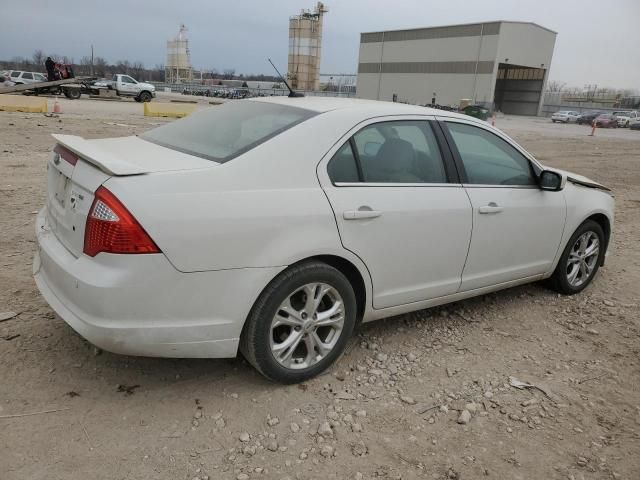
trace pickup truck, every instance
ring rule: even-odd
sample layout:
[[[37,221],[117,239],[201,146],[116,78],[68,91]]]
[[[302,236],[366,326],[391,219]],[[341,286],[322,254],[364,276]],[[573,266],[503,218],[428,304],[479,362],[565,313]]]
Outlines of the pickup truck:
[[[114,74],[112,81],[96,81],[92,86],[101,89],[106,88],[110,90],[114,90],[118,96],[125,96],[132,97],[138,102],[149,102],[156,94],[154,85],[137,81],[130,76],[122,74]]]

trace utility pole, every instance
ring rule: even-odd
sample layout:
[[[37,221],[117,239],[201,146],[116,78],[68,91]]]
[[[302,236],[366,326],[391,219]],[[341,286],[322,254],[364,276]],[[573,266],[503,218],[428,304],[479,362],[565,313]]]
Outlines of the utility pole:
[[[90,75],[93,76],[94,76],[94,49],[92,44],[91,47],[91,68]]]

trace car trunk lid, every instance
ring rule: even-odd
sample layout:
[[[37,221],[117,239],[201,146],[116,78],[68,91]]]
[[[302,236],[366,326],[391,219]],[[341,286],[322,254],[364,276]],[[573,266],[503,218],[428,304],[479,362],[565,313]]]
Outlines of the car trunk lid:
[[[112,176],[129,176],[213,167],[218,163],[177,152],[134,137],[99,140],[86,140],[77,136],[63,135],[53,135],[58,144],[50,158],[47,167],[48,190],[47,197],[47,228],[51,230],[62,244],[75,256],[79,257],[83,252],[86,221],[94,199],[95,191]]]

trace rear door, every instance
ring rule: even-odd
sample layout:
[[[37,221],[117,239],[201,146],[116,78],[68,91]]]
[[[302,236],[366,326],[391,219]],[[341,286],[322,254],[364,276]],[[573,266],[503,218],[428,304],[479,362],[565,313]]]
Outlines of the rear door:
[[[343,246],[360,257],[370,271],[373,288],[373,307],[378,309],[410,303],[455,293],[458,289],[471,235],[471,206],[466,193],[457,179],[449,150],[441,148],[445,142],[441,131],[426,117],[410,117],[401,119],[373,119],[353,129],[319,166],[318,175],[334,211]]]
[[[535,171],[531,162],[521,151],[496,132],[476,123],[458,119],[447,119],[441,123],[445,130],[473,208],[473,232],[468,257],[462,276],[460,291],[466,291],[538,275],[549,271],[559,247],[566,219],[566,204],[563,192],[544,191],[539,188]]]

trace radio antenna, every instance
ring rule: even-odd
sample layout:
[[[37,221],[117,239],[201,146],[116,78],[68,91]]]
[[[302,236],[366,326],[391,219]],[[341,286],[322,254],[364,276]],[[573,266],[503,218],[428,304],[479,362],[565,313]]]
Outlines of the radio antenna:
[[[304,97],[304,94],[303,94],[299,92],[295,92],[291,87],[285,78],[279,71],[273,63],[269,57],[268,60],[271,65],[277,73],[284,83],[289,91],[290,92],[288,96],[291,97]]]

